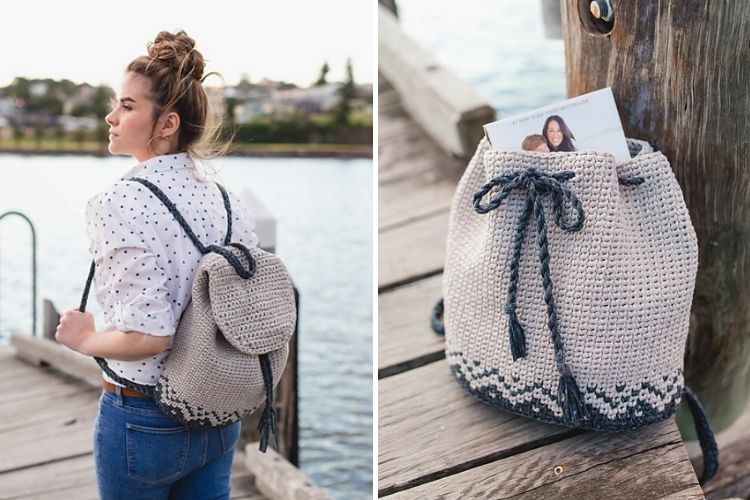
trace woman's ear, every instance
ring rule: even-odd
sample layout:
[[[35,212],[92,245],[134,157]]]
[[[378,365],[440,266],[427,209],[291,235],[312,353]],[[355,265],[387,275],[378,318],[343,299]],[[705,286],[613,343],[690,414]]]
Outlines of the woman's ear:
[[[180,125],[180,116],[175,112],[170,112],[163,115],[159,120],[159,127],[157,127],[157,137],[168,140],[177,133]]]

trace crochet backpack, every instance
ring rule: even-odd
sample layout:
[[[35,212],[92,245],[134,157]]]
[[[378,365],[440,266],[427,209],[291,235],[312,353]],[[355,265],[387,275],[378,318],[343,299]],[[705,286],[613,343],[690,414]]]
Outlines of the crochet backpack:
[[[248,248],[239,243],[232,243],[232,214],[229,198],[224,188],[217,183],[227,211],[228,229],[223,245],[203,246],[176,207],[159,188],[148,180],[134,177],[128,180],[141,183],[154,193],[170,211],[202,255],[192,285],[190,301],[180,318],[171,350],[164,363],[164,368],[155,386],[139,384],[117,375],[103,358],[94,358],[107,375],[124,386],[151,395],[164,413],[189,428],[208,428],[228,425],[255,411],[265,399],[265,408],[259,423],[261,451],[266,451],[269,435],[275,435],[276,416],[273,407],[273,390],[282,375],[288,355],[288,343],[295,330],[296,308],[294,289],[285,266],[277,256],[256,247]],[[92,262],[79,310],[84,312],[95,268],[95,261]]]
[[[457,187],[450,213],[442,298],[436,304],[431,318],[434,331],[445,334],[445,356],[459,385],[484,402],[516,414],[553,424],[603,431],[635,429],[673,416],[684,396],[692,412],[705,460],[701,484],[712,477],[718,467],[718,449],[704,412],[694,394],[683,383],[683,360],[698,262],[697,240],[682,193],[666,157],[643,141],[627,139],[632,159],[617,162],[611,154],[591,152],[543,153],[493,150],[485,137],[480,143]]]

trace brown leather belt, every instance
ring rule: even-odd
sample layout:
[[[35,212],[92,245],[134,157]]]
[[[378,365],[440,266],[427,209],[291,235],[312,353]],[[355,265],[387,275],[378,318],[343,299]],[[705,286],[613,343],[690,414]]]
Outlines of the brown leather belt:
[[[121,388],[121,395],[125,397],[144,398],[150,398],[150,396],[138,391],[132,389],[126,388]],[[109,382],[102,378],[102,386],[107,392],[116,393],[115,385]]]

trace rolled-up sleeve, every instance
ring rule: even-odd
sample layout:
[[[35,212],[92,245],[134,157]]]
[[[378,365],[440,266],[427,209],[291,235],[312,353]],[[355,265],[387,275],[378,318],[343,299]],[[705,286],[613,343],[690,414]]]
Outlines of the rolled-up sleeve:
[[[136,331],[156,336],[173,336],[177,326],[169,289],[167,273],[160,267],[157,257],[146,242],[150,237],[151,230],[143,216],[138,213],[132,214],[134,193],[128,193],[133,187],[116,184],[114,188],[89,200],[86,211],[87,227],[91,253],[96,265],[94,284],[97,300],[110,324],[121,331]]]

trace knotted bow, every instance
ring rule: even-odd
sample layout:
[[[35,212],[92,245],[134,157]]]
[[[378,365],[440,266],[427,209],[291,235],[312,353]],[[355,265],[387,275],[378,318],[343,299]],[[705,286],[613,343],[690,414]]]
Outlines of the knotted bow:
[[[559,330],[549,265],[550,257],[548,246],[547,228],[542,198],[545,194],[551,197],[556,224],[565,232],[577,232],[584,226],[585,214],[579,199],[563,183],[574,177],[575,173],[568,171],[550,174],[530,168],[523,171],[519,171],[495,177],[474,194],[473,205],[477,213],[485,214],[499,207],[514,189],[525,189],[526,197],[524,209],[518,220],[513,240],[509,284],[505,311],[509,319],[509,334],[511,351],[514,361],[527,355],[525,335],[517,316],[516,307],[521,249],[527,225],[533,213],[536,222],[537,242],[539,247],[540,267],[548,318],[547,324],[550,331],[554,347],[556,363],[561,376],[558,388],[558,399],[566,420],[574,425],[579,425],[581,419],[587,415],[586,408],[576,382],[565,362],[564,350]],[[570,222],[563,219],[564,200],[568,200],[576,212],[576,216]],[[480,202],[488,193],[499,186],[499,190],[485,206]]]

